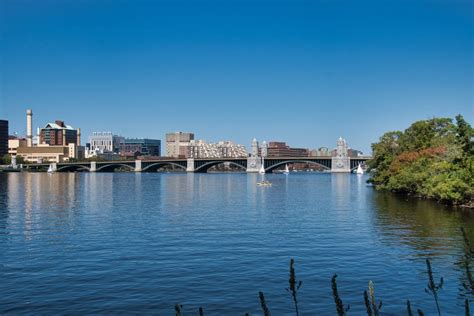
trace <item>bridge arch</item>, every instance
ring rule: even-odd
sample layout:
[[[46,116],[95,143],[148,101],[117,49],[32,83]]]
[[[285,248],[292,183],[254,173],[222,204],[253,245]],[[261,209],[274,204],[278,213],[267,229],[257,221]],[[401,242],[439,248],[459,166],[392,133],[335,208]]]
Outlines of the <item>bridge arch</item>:
[[[316,165],[326,170],[331,170],[331,167],[314,161],[308,160],[286,160],[284,161],[280,161],[278,162],[265,167],[265,171],[267,172],[271,172],[281,166],[286,164],[299,163],[304,163]]]
[[[86,166],[82,165],[63,165],[65,166],[58,167],[56,171],[59,172],[77,171],[90,171],[90,168]]]
[[[121,167],[125,167],[129,169],[130,171],[134,171],[135,169],[134,165],[130,165],[122,163],[111,163],[109,164],[103,165],[97,166],[97,167],[96,171],[98,172],[102,171],[107,172],[113,172],[116,168]]]
[[[159,163],[154,163],[142,168],[142,172],[151,171],[153,170],[156,171],[160,168],[164,166],[175,166],[180,168],[184,170],[182,171],[186,171],[186,167],[180,164],[172,162],[157,162]]]
[[[212,167],[216,166],[223,163],[228,163],[232,165],[234,165],[246,171],[247,167],[243,164],[231,161],[221,160],[217,160],[215,161],[210,161],[199,166],[195,168],[194,172],[200,172],[204,173],[205,172]]]

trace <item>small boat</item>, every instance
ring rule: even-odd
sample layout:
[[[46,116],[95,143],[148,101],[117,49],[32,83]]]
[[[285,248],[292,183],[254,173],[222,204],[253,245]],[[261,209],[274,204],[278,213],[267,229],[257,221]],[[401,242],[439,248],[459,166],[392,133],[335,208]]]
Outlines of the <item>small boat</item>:
[[[283,174],[288,175],[289,173],[289,169],[287,163],[285,166],[285,171],[284,169]]]
[[[360,163],[359,162],[358,167],[356,171],[356,174],[360,175],[364,174],[364,170],[362,168]]]
[[[52,174],[54,172],[52,164],[50,164],[48,169],[47,172],[48,174]]]
[[[266,181],[257,182],[257,185],[260,186],[272,186],[272,183],[268,181],[264,180]]]
[[[259,170],[259,174],[265,174],[264,162],[264,158],[262,156],[261,165]]]

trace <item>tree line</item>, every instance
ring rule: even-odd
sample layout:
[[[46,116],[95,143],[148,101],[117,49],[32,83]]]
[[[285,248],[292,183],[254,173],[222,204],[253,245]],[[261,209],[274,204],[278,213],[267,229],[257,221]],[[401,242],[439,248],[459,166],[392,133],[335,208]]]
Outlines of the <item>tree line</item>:
[[[412,194],[417,196],[435,199],[441,202],[456,205],[463,205],[473,207],[474,185],[474,147],[473,143],[474,131],[470,124],[461,115],[457,115],[454,120],[450,118],[434,118],[427,120],[417,121],[404,131],[390,131],[381,136],[378,142],[372,144],[373,158],[368,164],[371,175],[369,181],[378,189]]]

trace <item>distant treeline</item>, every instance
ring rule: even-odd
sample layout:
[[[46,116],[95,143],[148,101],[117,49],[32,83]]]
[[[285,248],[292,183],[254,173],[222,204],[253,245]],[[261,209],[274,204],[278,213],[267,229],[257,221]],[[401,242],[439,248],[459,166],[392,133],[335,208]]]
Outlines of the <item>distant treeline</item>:
[[[473,207],[474,185],[474,148],[473,143],[474,131],[470,124],[464,120],[463,116],[459,115],[455,117],[455,122],[450,118],[436,118],[414,122],[405,132],[393,131],[385,133],[377,143],[372,144],[373,158],[368,164],[371,171],[371,177],[369,181],[378,189],[407,193],[422,197],[432,198],[442,202],[457,205],[463,205]]]

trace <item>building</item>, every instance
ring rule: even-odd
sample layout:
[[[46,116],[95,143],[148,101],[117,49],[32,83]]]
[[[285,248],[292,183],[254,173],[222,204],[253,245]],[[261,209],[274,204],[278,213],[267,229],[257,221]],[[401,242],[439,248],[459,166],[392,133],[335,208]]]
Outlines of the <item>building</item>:
[[[120,152],[121,146],[124,142],[125,138],[117,135],[114,135],[110,132],[93,132],[89,139],[89,150],[94,151],[101,153],[114,153],[118,154]]]
[[[267,151],[267,155],[270,157],[304,157],[308,157],[309,155],[309,150],[304,148],[292,148],[288,146],[285,142],[277,142],[273,141],[268,143]]]
[[[62,146],[67,146],[71,143],[74,143],[79,146],[80,144],[80,130],[73,129],[70,125],[66,125],[63,121],[58,120],[53,123],[49,123],[44,127],[40,130],[40,134],[39,145]]]
[[[194,140],[194,133],[176,132],[174,133],[170,133],[166,134],[166,156],[168,157],[181,158],[185,158],[188,153],[188,147],[191,141]]]
[[[332,155],[331,151],[326,147],[319,147],[321,148],[311,150],[310,152],[310,156],[317,157],[331,157]]]
[[[124,139],[124,142],[120,146],[120,154],[126,156],[157,156],[157,157],[161,155],[161,140],[153,139]]]
[[[191,158],[246,158],[248,154],[245,146],[236,144],[230,141],[221,141],[217,143],[207,143],[202,140],[197,141],[191,140],[188,146],[188,151],[186,157]]]
[[[23,157],[26,162],[40,163],[47,162],[63,162],[69,160],[69,147],[65,146],[41,146],[37,147],[19,147],[17,150],[17,156]]]
[[[15,136],[9,136],[8,143],[8,154],[13,156],[17,154],[17,152],[18,148],[23,147],[27,147],[27,140],[26,138],[22,138]]]
[[[0,158],[1,158],[8,153],[8,146],[9,134],[8,121],[6,120],[0,120]]]

